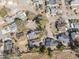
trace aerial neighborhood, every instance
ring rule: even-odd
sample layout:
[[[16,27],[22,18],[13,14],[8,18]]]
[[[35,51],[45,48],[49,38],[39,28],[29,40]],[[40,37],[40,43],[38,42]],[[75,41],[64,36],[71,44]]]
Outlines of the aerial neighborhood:
[[[74,54],[75,57],[71,58],[72,57],[68,58],[63,57],[58,59],[79,59],[79,0],[0,0],[0,59],[28,59],[28,58],[22,58],[23,54],[33,53],[35,53],[44,54],[49,56],[49,58],[54,59],[52,55],[54,53],[57,51],[61,51],[59,52],[61,53],[65,51],[70,51],[67,53],[71,52],[72,56]],[[35,58],[31,58],[29,57],[29,59],[34,59]],[[46,59],[44,58],[40,58],[41,59]],[[36,58],[36,59],[40,59],[38,58]],[[59,58],[54,58],[57,59]],[[31,54],[33,55],[35,54]],[[62,54],[61,56],[63,56]]]

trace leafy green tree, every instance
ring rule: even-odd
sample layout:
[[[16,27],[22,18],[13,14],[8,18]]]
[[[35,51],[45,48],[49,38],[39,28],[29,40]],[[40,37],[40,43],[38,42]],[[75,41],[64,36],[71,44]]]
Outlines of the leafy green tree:
[[[61,42],[59,42],[57,48],[61,51],[63,51],[65,47]]]
[[[65,46],[62,46],[59,48],[62,52],[65,48]]]
[[[41,42],[39,48],[39,53],[45,53],[46,46],[45,48],[44,44],[43,46]]]
[[[52,57],[50,56],[52,56],[52,51],[50,47],[48,47],[47,50],[48,54],[47,52],[48,56]]]
[[[0,10],[0,17],[2,17],[2,18],[6,16],[8,13],[8,9],[4,7]]]
[[[79,48],[76,48],[75,50],[78,54],[79,52]]]
[[[38,25],[39,25],[41,29],[44,29],[46,24],[48,23],[48,20],[46,19],[42,19],[40,20]]]
[[[17,18],[16,17],[14,22],[16,23],[16,24],[18,28],[18,32],[19,30],[20,32],[24,30],[25,29],[25,25],[23,21],[21,20],[23,19]]]

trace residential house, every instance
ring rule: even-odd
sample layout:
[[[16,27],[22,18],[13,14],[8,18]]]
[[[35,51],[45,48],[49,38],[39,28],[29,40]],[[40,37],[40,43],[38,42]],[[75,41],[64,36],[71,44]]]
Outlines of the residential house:
[[[56,49],[56,47],[58,44],[58,42],[52,38],[48,37],[47,38],[46,37],[44,41],[45,43],[46,48],[47,47],[51,47],[52,51],[54,49]]]
[[[41,31],[38,31],[34,30],[36,31],[31,30],[27,32],[27,35],[29,47],[34,47],[34,45],[37,46],[39,46],[39,43],[42,41],[37,37],[39,37],[38,33]]]
[[[74,7],[75,5],[75,7],[79,6],[79,0],[75,0],[71,1],[71,6]]]
[[[73,40],[79,36],[79,32],[77,31],[73,31],[71,34],[72,40]]]
[[[18,14],[14,17],[16,17],[22,19],[23,21],[27,19],[27,15],[24,13],[26,12],[20,11],[16,13]]]
[[[61,4],[61,0],[46,0],[47,4],[53,6],[53,5],[56,6],[57,4]]]
[[[7,27],[1,30],[1,31],[3,35],[9,33],[10,33],[10,31],[9,27]]]
[[[43,0],[33,0],[34,8],[35,6],[36,10],[40,10],[38,9],[42,8],[43,4]]]
[[[39,46],[41,42],[39,39],[31,39],[33,40],[29,40],[28,43],[29,47],[33,48],[34,47],[39,47]]]
[[[62,33],[59,33],[57,36],[57,41],[62,42],[63,45],[68,46],[70,42],[69,39],[68,33],[66,32]]]
[[[4,21],[8,24],[12,23],[13,21],[14,23],[14,18],[11,16],[9,16],[5,18]]]
[[[56,15],[57,11],[57,8],[52,6],[52,7],[47,6],[46,8],[46,12],[47,14]]]
[[[12,24],[2,29],[1,30],[2,34],[12,33],[13,32],[17,32],[17,27],[15,23]]]
[[[4,41],[4,53],[11,53],[12,51],[13,46],[12,39],[10,38],[5,38]]]
[[[56,0],[46,0],[48,4],[52,5],[56,4]]]
[[[79,29],[79,19],[71,19],[69,20],[70,26],[70,28],[74,28]]]
[[[10,25],[9,26],[11,34],[13,32],[17,32],[18,30],[17,29],[17,25],[14,23]]]
[[[30,32],[29,30],[27,34],[28,40],[29,40],[37,38],[37,34],[41,31],[34,31],[30,30]]]
[[[79,47],[79,32],[77,30],[76,32],[72,32],[71,35],[71,43],[74,45],[72,46]]]
[[[72,0],[71,3],[71,8],[72,10],[76,15],[79,14],[79,0]]]
[[[57,10],[57,5],[58,7],[57,2],[56,0],[46,0],[47,4],[46,5],[46,14],[49,14],[54,16],[55,14],[56,16]]]

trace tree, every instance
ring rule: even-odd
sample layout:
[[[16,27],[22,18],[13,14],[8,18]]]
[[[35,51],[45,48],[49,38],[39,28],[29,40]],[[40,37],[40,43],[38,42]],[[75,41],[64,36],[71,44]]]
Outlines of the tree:
[[[40,43],[39,50],[40,53],[44,53],[46,48],[43,44],[42,46],[42,43]]]
[[[48,56],[52,57],[50,56],[52,56],[52,51],[50,47],[48,47],[47,50],[48,54],[47,52]]]
[[[75,50],[78,54],[79,52],[79,48],[76,48]]]
[[[32,20],[35,21],[40,29],[44,29],[46,24],[48,23],[48,19],[46,17],[39,14],[40,15],[38,15]]]
[[[60,42],[59,41],[57,48],[62,51],[64,50],[65,46]]]
[[[38,26],[42,29],[44,29],[46,24],[48,23],[48,20],[43,18],[43,19],[40,20]]]
[[[79,37],[75,38],[74,43],[76,47],[79,47],[79,38],[77,38]]]
[[[5,8],[7,7],[2,7],[4,8],[0,9],[0,16],[1,18],[5,17],[8,13],[9,9]]]
[[[16,17],[14,22],[16,23],[19,33],[20,32],[22,32],[25,28],[24,22],[21,20],[23,19],[17,18]]]

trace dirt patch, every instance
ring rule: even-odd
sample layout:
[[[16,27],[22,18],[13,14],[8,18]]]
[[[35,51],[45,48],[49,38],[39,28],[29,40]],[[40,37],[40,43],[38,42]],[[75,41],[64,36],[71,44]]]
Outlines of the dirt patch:
[[[79,58],[76,57],[74,53],[75,52],[68,51],[64,52],[58,51],[56,51],[52,53],[52,57],[50,58],[48,55],[35,53],[30,53],[24,54],[20,57],[23,59],[79,59]]]

